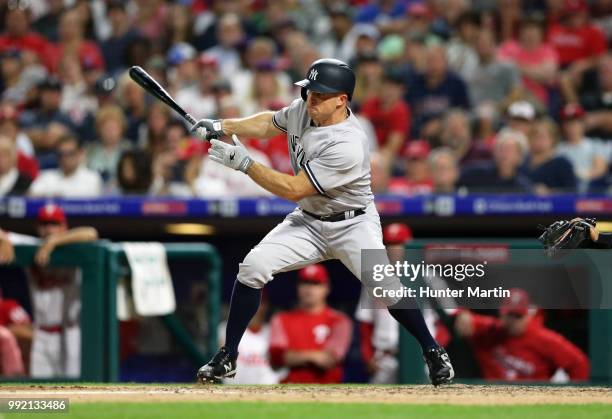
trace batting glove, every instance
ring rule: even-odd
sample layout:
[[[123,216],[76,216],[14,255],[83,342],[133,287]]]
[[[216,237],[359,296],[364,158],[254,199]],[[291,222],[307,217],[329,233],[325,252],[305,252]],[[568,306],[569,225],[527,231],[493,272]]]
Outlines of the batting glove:
[[[236,135],[232,135],[233,145],[216,139],[211,139],[211,147],[208,152],[210,159],[233,169],[241,171],[246,174],[248,170],[253,163],[253,161],[248,152],[245,146],[241,143]]]
[[[191,133],[195,135],[202,140],[209,140],[218,138],[224,135],[222,128],[222,120],[201,119],[194,124],[190,129]]]

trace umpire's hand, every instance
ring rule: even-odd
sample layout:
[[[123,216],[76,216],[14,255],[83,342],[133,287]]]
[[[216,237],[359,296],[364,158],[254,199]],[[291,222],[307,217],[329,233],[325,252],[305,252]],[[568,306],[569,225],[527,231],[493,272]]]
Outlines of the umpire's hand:
[[[196,136],[202,140],[207,140],[216,139],[224,135],[222,127],[222,120],[202,119],[192,126],[190,130],[192,134]]]
[[[220,140],[215,139],[211,140],[211,147],[208,152],[210,159],[233,169],[246,173],[252,164],[253,162],[246,147],[241,143],[236,135],[232,135],[233,145]]]

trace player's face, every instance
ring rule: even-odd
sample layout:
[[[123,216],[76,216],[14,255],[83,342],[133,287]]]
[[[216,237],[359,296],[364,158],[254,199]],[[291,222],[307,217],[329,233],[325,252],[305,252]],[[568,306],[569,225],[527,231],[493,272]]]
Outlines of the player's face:
[[[316,123],[327,119],[346,103],[346,94],[338,93],[322,93],[310,91],[309,90],[307,98],[307,109],[310,116]]]
[[[53,223],[38,223],[37,228],[39,237],[44,239],[54,234],[57,234],[66,231],[66,227],[65,224]]]
[[[300,282],[298,286],[298,302],[301,307],[306,309],[320,306],[325,304],[327,296],[329,292],[329,287],[325,284],[302,282]]]
[[[526,330],[529,318],[529,315],[519,315],[512,313],[502,314],[500,317],[503,326],[507,333],[512,336],[519,336],[523,334]]]

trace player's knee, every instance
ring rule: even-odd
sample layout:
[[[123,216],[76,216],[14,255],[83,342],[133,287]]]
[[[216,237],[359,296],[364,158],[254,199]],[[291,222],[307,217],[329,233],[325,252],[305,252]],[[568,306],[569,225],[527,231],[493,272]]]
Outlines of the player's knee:
[[[238,281],[247,286],[258,289],[264,287],[266,283],[272,279],[272,274],[271,270],[264,257],[263,259],[260,254],[258,257],[251,252],[246,257],[243,262],[239,266],[239,270],[237,278]]]

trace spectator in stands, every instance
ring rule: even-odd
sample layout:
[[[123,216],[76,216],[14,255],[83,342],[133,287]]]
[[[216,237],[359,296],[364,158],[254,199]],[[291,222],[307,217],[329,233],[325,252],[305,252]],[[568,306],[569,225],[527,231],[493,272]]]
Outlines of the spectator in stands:
[[[612,139],[612,54],[606,54],[600,60],[596,80],[593,87],[584,92],[581,96],[580,101],[587,113],[585,117],[586,133],[594,138]]]
[[[198,79],[198,73],[197,52],[194,47],[189,44],[184,42],[180,42],[172,46],[166,55],[166,61],[169,67],[169,79],[170,91],[174,92],[183,89],[195,89]]]
[[[189,113],[196,119],[207,118],[213,117],[217,111],[216,103],[213,89],[215,84],[220,77],[217,59],[204,53],[198,57],[198,79],[197,86],[189,86],[179,89],[176,95],[176,101]]]
[[[229,13],[220,17],[218,23],[217,32],[218,44],[205,52],[218,60],[221,72],[226,78],[231,80],[238,72],[241,66],[240,53],[239,55],[238,46],[245,39],[245,33],[240,18],[237,14]]]
[[[544,22],[536,17],[529,17],[521,21],[518,40],[508,40],[499,47],[498,56],[500,60],[512,62],[517,66],[521,74],[524,88],[539,102],[546,107],[549,102],[549,91],[557,81],[559,65],[559,57],[554,47],[544,41]]]
[[[343,371],[342,365],[347,353],[351,339],[352,331],[351,321],[346,315],[327,306],[326,300],[329,293],[329,277],[326,269],[321,265],[315,264],[302,269],[298,273],[297,297],[298,301],[296,309],[278,313],[271,319],[270,344],[270,359],[273,367],[289,367],[289,372],[283,383],[342,383]]]
[[[61,15],[59,27],[59,41],[56,47],[52,49],[51,68],[51,72],[56,72],[63,57],[67,54],[74,54],[78,59],[82,66],[103,70],[105,67],[103,56],[98,46],[95,42],[85,39],[84,35],[85,29],[85,24],[78,10],[72,8]]]
[[[119,192],[124,195],[147,195],[151,192],[151,188],[153,180],[152,161],[151,154],[145,151],[139,150],[128,150],[123,152],[118,163],[117,174]]]
[[[137,144],[141,145],[141,132],[145,127],[147,115],[147,105],[145,99],[146,92],[139,85],[132,81],[127,73],[119,79],[116,91],[116,95],[118,102],[126,114],[127,124],[126,137],[133,141]]]
[[[288,104],[290,100],[283,92],[287,89],[283,89],[278,77],[278,71],[275,65],[272,61],[262,61],[256,64],[251,80],[251,84],[247,90],[250,93],[241,100],[241,115],[248,115],[271,109],[280,109]]]
[[[497,60],[496,53],[496,44],[493,32],[485,28],[479,32],[476,47],[478,58],[478,63],[475,69],[469,75],[464,78],[469,88],[471,104],[475,107],[474,112],[478,119],[480,130],[479,134],[480,138],[487,138],[495,131],[495,127],[498,123],[503,110],[511,103],[522,95],[522,87],[519,73],[514,64]]]
[[[443,119],[442,130],[440,138],[440,144],[447,147],[452,150],[458,163],[463,165],[491,159],[491,154],[489,146],[485,143],[481,141],[474,141],[472,129],[468,113],[460,109],[453,109],[448,112]]]
[[[537,315],[537,309],[531,306],[528,295],[523,289],[511,289],[511,295],[502,302],[499,318],[476,314],[466,310],[460,311],[455,320],[455,329],[459,335],[467,338],[470,342],[484,378],[488,380],[520,381],[531,380],[550,380],[558,369],[563,369],[572,381],[583,381],[588,379],[590,366],[587,356],[577,347],[561,335],[545,327],[541,317]]]
[[[536,117],[536,112],[534,107],[529,101],[518,101],[513,103],[508,107],[507,114],[507,119],[506,121],[508,128],[518,131],[529,137],[533,124]]]
[[[385,72],[379,92],[373,97],[364,102],[361,109],[362,115],[369,119],[375,129],[378,145],[378,151],[384,159],[387,170],[391,171],[394,159],[402,148],[410,131],[410,123],[411,115],[409,106],[403,101],[404,89],[404,77],[400,70],[395,68],[388,68]]]
[[[405,35],[410,38],[411,37],[420,36],[424,37],[429,36],[433,17],[430,7],[423,3],[419,2],[412,2],[408,7],[406,11],[406,20],[404,24],[405,30],[406,30]]]
[[[351,106],[361,106],[364,102],[377,96],[379,92],[384,72],[384,68],[382,63],[378,58],[376,53],[367,53],[359,56],[357,61],[355,70],[356,76],[356,84]]]
[[[61,111],[62,85],[56,78],[50,78],[38,84],[38,94],[39,106],[33,109],[24,111],[20,117],[20,125],[24,128],[27,135],[31,140],[35,148],[37,157],[43,168],[54,167],[57,163],[54,150],[60,137],[67,134],[68,131],[75,129],[69,117]]]
[[[462,77],[464,80],[469,78],[476,70],[479,61],[476,49],[481,24],[480,17],[476,12],[470,11],[464,13],[458,18],[456,34],[448,43],[447,52],[447,57],[450,69]]]
[[[17,169],[26,177],[33,179],[38,175],[39,167],[38,163],[34,155],[34,148],[30,139],[25,132],[21,130],[18,122],[19,116],[17,109],[13,106],[8,104],[0,104],[0,135],[7,137],[13,142],[17,150]]]
[[[548,39],[558,53],[560,65],[564,71],[563,83],[564,93],[567,101],[576,101],[577,97],[572,97],[572,86],[577,89],[582,83],[585,72],[595,69],[599,59],[606,51],[606,41],[602,30],[590,22],[587,0],[565,0],[563,10],[559,20],[551,24],[548,31]]]
[[[536,121],[529,135],[529,153],[527,158],[520,171],[532,182],[534,192],[538,194],[547,194],[553,192],[575,192],[577,183],[571,163],[564,157],[556,156],[556,147],[559,136],[556,124],[552,120],[544,118]]]
[[[404,165],[405,175],[401,177],[395,177],[389,182],[388,189],[389,192],[401,195],[410,196],[431,193],[433,186],[428,159],[430,151],[430,146],[425,140],[411,140],[404,148],[402,154],[405,163]]]
[[[459,168],[455,154],[449,147],[440,147],[431,151],[429,158],[429,162],[430,172],[432,176],[432,181],[433,185],[432,190],[433,193],[455,193],[457,182],[459,178]]]
[[[471,193],[477,192],[496,193],[526,193],[530,191],[531,185],[529,181],[523,174],[519,173],[519,168],[523,162],[527,151],[527,138],[520,132],[509,129],[504,129],[496,136],[493,155],[494,160],[490,162],[470,165],[464,168],[458,183],[460,187],[464,187]]]
[[[22,51],[31,51],[36,55],[38,62],[47,66],[49,65],[49,56],[52,46],[44,37],[30,29],[30,13],[29,8],[13,7],[9,9],[5,16],[5,30],[0,37],[0,51],[8,49],[16,49]]]
[[[228,78],[223,75],[231,85],[235,100],[242,104],[246,101],[253,101],[253,89],[257,82],[253,80],[262,68],[273,68],[274,70],[276,96],[278,96],[282,102],[288,102],[290,99],[290,86],[292,85],[291,78],[284,71],[276,71],[287,65],[276,57],[277,50],[276,46],[271,39],[264,37],[256,37],[248,42],[245,53],[245,65],[233,78]]]
[[[170,112],[168,107],[164,104],[156,100],[149,108],[144,129],[141,130],[138,142],[139,147],[151,152],[154,157],[165,149],[166,143],[166,136],[168,125],[170,121]]]
[[[65,0],[48,0],[46,13],[33,22],[33,29],[38,33],[44,36],[44,38],[54,43],[58,41],[58,31],[60,18],[64,10],[65,4]]]
[[[334,57],[348,63],[355,53],[355,33],[353,29],[356,27],[351,18],[351,11],[348,5],[343,3],[332,3],[329,8],[330,27],[326,38],[319,43],[318,48],[322,57]]]
[[[32,181],[32,179],[19,172],[17,165],[17,150],[14,142],[6,136],[0,135],[0,197],[19,195],[25,195]]]
[[[608,170],[608,164],[603,146],[600,141],[589,138],[584,136],[585,126],[584,122],[585,114],[584,109],[578,104],[568,104],[563,108],[561,116],[564,136],[564,140],[558,147],[558,151],[559,155],[564,157],[571,162],[575,174],[578,180],[578,192],[586,192],[590,182],[597,180],[604,176]]]
[[[32,55],[35,54],[29,50],[10,49],[0,50],[1,77],[0,82],[0,90],[2,91],[1,100],[12,103],[18,106],[23,106],[26,102],[28,98],[28,93],[31,88],[43,80],[47,75],[46,69],[41,65],[33,61]]]
[[[84,154],[80,141],[74,135],[70,134],[60,138],[57,148],[59,156],[59,168],[44,170],[32,184],[29,191],[30,195],[37,196],[75,198],[96,197],[102,194],[102,180],[99,174],[83,166]]]
[[[408,85],[406,99],[410,106],[413,115],[412,136],[419,136],[423,138],[429,138],[439,131],[442,115],[450,109],[455,107],[466,109],[470,106],[466,85],[456,74],[448,70],[444,46],[432,44],[427,49],[427,62],[425,72],[414,77]]]
[[[106,12],[112,29],[110,37],[101,43],[101,49],[108,72],[112,74],[117,74],[125,68],[125,55],[128,47],[139,35],[138,31],[130,24],[129,16],[123,3],[118,1],[112,1],[108,3]]]
[[[98,108],[97,100],[90,90],[82,67],[77,57],[71,55],[67,55],[62,58],[59,68],[59,75],[62,85],[60,111],[69,118],[72,126],[80,128],[88,122],[88,117],[96,112]]]
[[[108,105],[97,112],[95,124],[98,135],[98,140],[87,148],[86,159],[88,168],[96,172],[100,175],[107,186],[113,186],[116,182],[116,178],[119,159],[123,151],[129,148],[129,140],[125,139],[124,134],[126,127],[126,119],[122,111],[118,106],[112,105]]]

